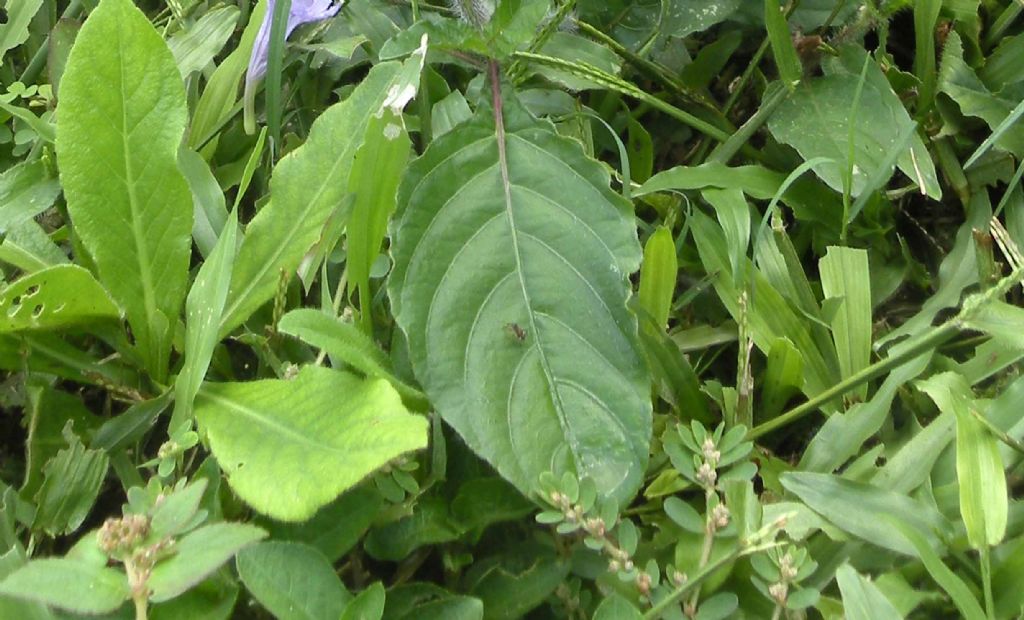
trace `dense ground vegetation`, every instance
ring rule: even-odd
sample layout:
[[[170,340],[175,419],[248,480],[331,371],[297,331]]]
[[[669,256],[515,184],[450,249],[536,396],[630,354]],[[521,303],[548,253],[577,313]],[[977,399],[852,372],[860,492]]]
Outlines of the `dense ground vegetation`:
[[[1019,285],[1024,277],[1024,6],[1016,0],[202,0],[0,0],[0,618],[512,619],[1019,618],[1024,608],[1024,504],[1017,500],[1024,460],[1024,312]]]

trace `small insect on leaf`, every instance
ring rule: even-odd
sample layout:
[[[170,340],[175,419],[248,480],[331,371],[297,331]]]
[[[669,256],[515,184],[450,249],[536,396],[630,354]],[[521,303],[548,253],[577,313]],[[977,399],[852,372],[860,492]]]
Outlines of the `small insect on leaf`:
[[[527,337],[527,333],[525,329],[515,322],[510,322],[505,325],[505,328],[510,335],[512,337],[519,342],[524,342]]]

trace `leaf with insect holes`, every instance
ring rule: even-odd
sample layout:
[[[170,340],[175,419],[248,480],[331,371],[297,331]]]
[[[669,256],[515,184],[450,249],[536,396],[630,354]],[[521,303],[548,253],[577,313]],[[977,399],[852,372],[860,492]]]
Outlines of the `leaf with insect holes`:
[[[610,189],[608,174],[575,143],[556,134],[552,125],[532,118],[514,98],[504,99],[503,126],[497,126],[491,107],[481,109],[472,120],[433,142],[423,156],[411,165],[399,193],[399,214],[393,233],[394,269],[388,285],[395,318],[407,336],[415,374],[442,416],[482,456],[525,494],[534,489],[540,474],[555,469],[594,479],[601,494],[625,501],[639,488],[646,465],[651,428],[650,378],[638,351],[636,319],[627,311],[628,275],[637,269],[641,254],[630,205]]]
[[[69,264],[46,268],[17,280],[0,291],[0,333],[28,330],[56,330],[76,327],[103,320],[117,320],[121,313],[106,291],[85,268]]]

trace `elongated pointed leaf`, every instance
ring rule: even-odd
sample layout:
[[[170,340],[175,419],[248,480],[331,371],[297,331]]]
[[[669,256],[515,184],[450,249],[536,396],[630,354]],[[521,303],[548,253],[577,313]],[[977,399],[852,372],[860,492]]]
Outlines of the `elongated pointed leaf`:
[[[977,549],[986,545],[997,545],[1006,533],[1008,513],[1007,485],[997,441],[971,413],[971,408],[976,406],[973,400],[973,394],[967,381],[958,373],[948,372],[933,376],[917,385],[936,402],[941,412],[954,414],[956,418],[956,466],[960,495],[960,509],[970,544]]]
[[[386,356],[369,337],[352,324],[330,316],[317,310],[302,308],[287,313],[278,323],[279,332],[297,337],[309,344],[325,351],[332,357],[332,364],[346,364],[368,376],[386,379],[411,406],[416,405],[418,409],[425,409],[429,406],[423,394],[399,379],[392,372],[390,362]]]
[[[648,240],[645,246],[640,278],[639,297],[640,304],[654,320],[654,324],[662,331],[666,328],[678,273],[678,265],[675,244],[670,230],[665,227],[658,227]]]
[[[237,251],[237,211],[232,211],[211,254],[201,267],[186,301],[187,320],[186,327],[186,362],[175,383],[175,400],[174,411],[169,429],[172,437],[180,426],[191,418],[193,401],[206,374],[218,340],[218,329],[227,298],[232,269]]]
[[[939,556],[935,551],[919,533],[903,524],[894,520],[892,524],[914,547],[931,577],[950,597],[966,620],[981,620],[986,617],[984,612],[968,586],[951,570],[944,564]]]
[[[266,532],[260,528],[249,524],[233,523],[214,523],[193,531],[176,542],[174,555],[156,564],[147,583],[151,591],[150,599],[154,602],[161,602],[176,597],[200,582],[208,575],[230,559],[240,550],[266,536]]]
[[[914,547],[883,518],[892,518],[914,528],[935,548],[940,544],[935,531],[946,531],[949,525],[937,511],[914,499],[867,484],[846,480],[837,476],[806,472],[788,472],[779,477],[783,487],[801,499],[807,506],[850,534],[876,545],[909,555],[916,555]]]
[[[200,391],[195,404],[195,416],[209,437],[210,446],[236,493],[257,510],[280,520],[300,521],[309,518],[316,510],[395,457],[427,445],[427,419],[407,413],[396,391],[384,380],[361,380],[356,376],[318,367],[305,367],[293,380],[266,380],[243,383],[208,384]]]
[[[281,272],[293,273],[306,253],[318,240],[329,217],[342,206],[347,193],[355,155],[361,145],[371,119],[384,112],[386,106],[398,114],[411,97],[407,66],[420,67],[421,59],[415,56],[404,63],[391,62],[377,64],[347,99],[331,107],[314,122],[307,142],[277,163],[271,183],[271,200],[249,224],[234,267],[228,301],[221,324],[221,336],[246,320],[251,313],[272,298],[278,286]]]
[[[80,31],[62,80],[57,145],[61,177],[74,229],[97,266],[101,280],[126,313],[141,354],[151,375],[161,381],[166,373],[172,333],[185,293],[190,252],[193,209],[189,188],[177,165],[177,152],[185,126],[186,109],[183,85],[172,55],[148,19],[128,0],[102,0]]]
[[[29,38],[29,26],[34,16],[42,5],[44,0],[14,0],[5,3],[6,15],[4,23],[0,24],[0,61],[2,61],[6,52],[22,44]]]
[[[503,124],[496,126],[492,110],[482,109],[472,121],[441,137],[412,165],[399,193],[400,221],[393,236],[395,267],[389,283],[394,315],[407,336],[415,373],[445,420],[479,453],[522,491],[532,491],[541,473],[554,469],[593,478],[600,492],[626,501],[639,486],[646,463],[651,426],[650,381],[638,351],[636,319],[627,312],[628,275],[637,269],[641,254],[629,205],[608,188],[609,176],[574,143],[558,136],[550,125],[533,119],[515,100],[505,100]]]
[[[848,564],[843,564],[836,573],[836,579],[842,594],[844,612],[846,620],[902,620],[902,616],[893,605],[873,583],[859,574]]]
[[[842,378],[846,379],[867,367],[870,361],[872,332],[871,319],[871,294],[867,251],[859,249],[840,247],[829,247],[826,254],[818,263],[823,292],[826,299],[832,298],[840,301],[838,310],[831,320],[831,325]],[[853,392],[863,399],[867,394],[867,386],[863,385]]]

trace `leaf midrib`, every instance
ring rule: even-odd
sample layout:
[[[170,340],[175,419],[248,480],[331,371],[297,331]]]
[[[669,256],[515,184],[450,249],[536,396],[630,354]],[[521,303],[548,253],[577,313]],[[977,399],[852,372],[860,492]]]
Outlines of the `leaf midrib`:
[[[127,131],[128,123],[128,94],[125,90],[125,59],[129,56],[125,55],[124,40],[119,15],[117,32],[118,42],[118,67],[120,75],[119,88],[121,99],[121,125],[119,133],[122,139],[122,145],[125,156],[125,185],[128,193],[132,232],[136,248],[136,255],[143,292],[143,300],[147,321],[147,345],[151,346],[156,343],[148,342],[151,335],[148,329],[157,310],[154,295],[152,275],[149,269],[149,256],[148,247],[141,229],[140,215],[138,211],[138,199],[135,189],[130,143]]]

